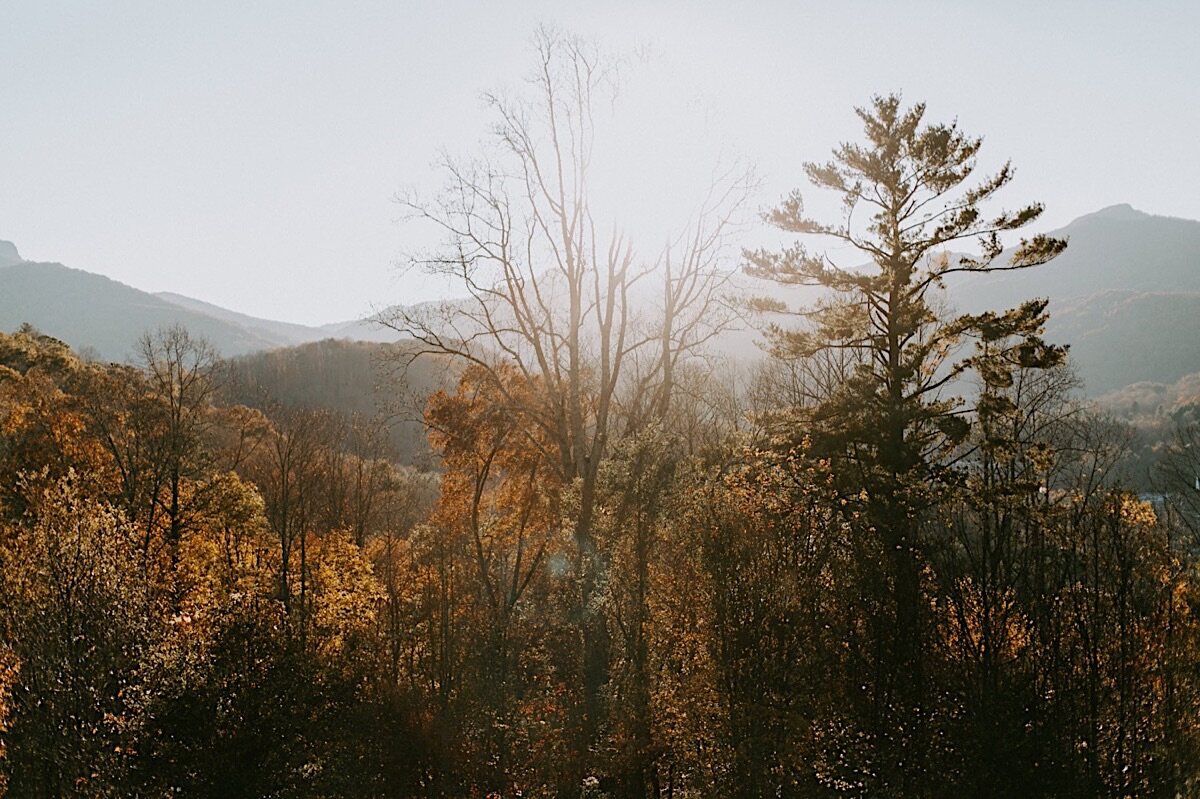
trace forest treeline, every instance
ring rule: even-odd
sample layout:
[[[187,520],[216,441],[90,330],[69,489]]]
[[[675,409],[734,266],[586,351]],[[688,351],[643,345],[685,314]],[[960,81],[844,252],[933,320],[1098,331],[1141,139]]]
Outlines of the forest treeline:
[[[437,472],[395,466],[380,420],[264,401],[256,410],[230,400],[229,372],[203,343],[177,328],[147,334],[139,367],[85,363],[59,342],[28,328],[0,337],[0,766],[9,796],[502,797],[1170,797],[1195,794],[1200,776],[1196,427],[1184,417],[1160,468],[1166,492],[1143,502],[1118,479],[1130,436],[1077,400],[1066,344],[1044,341],[1045,300],[971,316],[947,312],[939,292],[948,275],[1049,267],[1068,242],[1036,235],[1005,243],[1039,218],[1041,205],[985,212],[1014,172],[975,173],[981,141],[887,95],[858,110],[864,136],[805,169],[810,182],[840,198],[843,219],[813,220],[795,193],[763,217],[784,236],[826,237],[874,266],[858,270],[800,244],[742,252],[746,272],[770,282],[821,287],[823,300],[766,333],[773,357],[745,383],[707,356],[707,346],[737,313],[727,300],[729,232],[753,182],[737,171],[719,173],[693,221],[659,252],[646,252],[594,220],[588,177],[610,73],[587,43],[542,31],[528,95],[488,97],[497,118],[495,152],[467,163],[447,161],[445,193],[404,199],[413,216],[439,228],[451,244],[418,262],[464,287],[449,319],[423,307],[398,310],[386,321],[413,342],[397,354],[400,372],[427,356],[457,364],[455,383],[430,395],[423,414]],[[757,310],[789,310],[766,298]]]
[[[426,470],[432,467],[431,452],[422,418],[426,398],[435,391],[454,382],[459,365],[425,357],[404,370],[402,381],[393,381],[389,365],[401,362],[406,350],[403,344],[330,339],[242,356],[228,360],[221,383],[221,402],[239,404],[269,412],[276,406],[313,410],[329,410],[344,416],[380,420],[387,442],[389,459]]]

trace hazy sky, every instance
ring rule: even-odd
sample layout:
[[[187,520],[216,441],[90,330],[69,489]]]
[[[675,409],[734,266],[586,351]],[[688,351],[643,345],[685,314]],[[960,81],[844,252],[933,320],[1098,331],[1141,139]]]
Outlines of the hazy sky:
[[[347,319],[391,303],[427,299],[443,289],[394,267],[412,241],[392,198],[402,187],[430,185],[438,149],[470,155],[489,125],[479,92],[518,81],[529,66],[529,36],[538,23],[552,23],[622,52],[649,46],[656,58],[625,78],[633,86],[646,74],[633,122],[689,154],[695,137],[756,164],[765,186],[756,204],[763,207],[802,181],[801,162],[825,158],[834,143],[858,135],[852,108],[876,93],[902,90],[907,100],[927,100],[931,121],[957,118],[966,131],[985,135],[985,161],[1012,157],[1018,176],[1005,196],[1012,205],[1035,198],[1047,204],[1046,230],[1107,205],[1126,201],[1147,212],[1200,219],[1200,2],[789,2],[727,3],[405,2],[215,2],[3,0],[0,4],[0,239],[11,239],[27,259],[60,261],[149,290],[171,290],[259,316],[310,323]],[[662,104],[645,102],[647,87],[665,97]],[[652,169],[644,153],[635,170]]]

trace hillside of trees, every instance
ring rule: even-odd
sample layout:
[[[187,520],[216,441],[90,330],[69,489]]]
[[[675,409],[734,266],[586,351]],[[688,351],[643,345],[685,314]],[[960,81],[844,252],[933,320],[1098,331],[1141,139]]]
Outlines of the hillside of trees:
[[[405,345],[328,339],[317,342],[242,356],[224,363],[223,401],[254,407],[270,415],[290,409],[327,410],[349,419],[374,420],[386,436],[389,460],[427,470],[434,464],[422,419],[426,398],[441,388],[454,386],[458,365],[434,358],[423,358],[405,366],[405,358],[412,348]]]
[[[1070,242],[1030,232],[1043,207],[1011,204],[1009,164],[988,175],[976,168],[982,140],[890,94],[857,108],[863,134],[805,169],[810,185],[841,200],[842,217],[813,218],[797,190],[763,216],[784,244],[732,254],[728,235],[752,183],[742,172],[718,172],[692,220],[655,251],[595,220],[593,129],[616,92],[601,55],[584,41],[540,31],[537,70],[521,94],[487,97],[496,122],[492,160],[445,163],[445,193],[404,199],[407,213],[442,232],[446,249],[417,256],[416,265],[460,285],[465,297],[451,306],[395,307],[384,321],[410,343],[384,351],[390,389],[417,392],[431,460],[401,463],[390,419],[357,388],[379,365],[380,348],[331,341],[229,362],[180,326],[147,332],[131,365],[93,363],[30,326],[0,337],[0,640],[0,794],[24,796],[485,797],[1177,797],[1200,793],[1200,418],[1176,413],[1163,428],[1154,466],[1161,491],[1141,499],[1125,474],[1135,443],[1123,421],[1083,403],[1066,342],[1050,339],[1045,298],[949,314],[937,297],[944,284],[1052,268]],[[754,304],[784,322],[769,328],[770,358],[745,381],[711,359],[711,342],[738,321],[726,301],[730,259],[767,285],[820,289],[818,305],[791,309],[773,295]],[[841,269],[814,240],[854,254]]]

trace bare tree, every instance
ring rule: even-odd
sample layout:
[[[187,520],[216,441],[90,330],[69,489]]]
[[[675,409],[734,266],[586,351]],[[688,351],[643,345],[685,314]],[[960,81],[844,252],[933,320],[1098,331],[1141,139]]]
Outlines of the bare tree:
[[[584,701],[583,734],[593,740],[607,664],[603,614],[593,606],[602,569],[593,538],[599,468],[612,438],[668,412],[678,366],[700,354],[705,343],[729,321],[720,297],[729,275],[720,262],[734,216],[752,186],[748,174],[735,169],[717,173],[691,224],[650,258],[637,251],[628,236],[596,219],[592,183],[598,116],[616,97],[614,67],[586,42],[543,29],[535,34],[536,66],[524,92],[513,98],[494,93],[485,97],[496,118],[492,157],[465,164],[445,156],[442,166],[448,180],[442,194],[429,202],[413,196],[400,200],[414,218],[432,224],[444,234],[445,244],[436,254],[413,258],[413,265],[452,280],[467,293],[463,301],[394,311],[381,321],[420,343],[408,357],[437,354],[476,364],[493,376],[496,390],[536,426],[529,438],[566,483],[576,485],[578,500],[571,511],[578,576]],[[518,369],[533,392],[518,398],[498,376],[501,366]]]

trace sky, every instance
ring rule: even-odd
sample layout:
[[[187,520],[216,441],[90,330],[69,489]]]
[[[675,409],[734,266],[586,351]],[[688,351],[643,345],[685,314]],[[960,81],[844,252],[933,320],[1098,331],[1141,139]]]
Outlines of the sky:
[[[1200,220],[1200,48],[1200,2],[1152,2],[725,2],[372,2],[161,2],[6,0],[0,4],[0,239],[13,241],[27,260],[63,262],[149,291],[172,291],[261,317],[311,324],[358,318],[378,308],[452,294],[454,288],[402,268],[406,254],[429,245],[394,200],[404,190],[430,191],[440,179],[434,165],[441,151],[466,158],[479,151],[492,121],[480,94],[500,87],[516,91],[532,66],[531,33],[545,23],[588,38],[626,61],[621,80],[627,158],[608,188],[615,217],[646,235],[661,216],[648,203],[681,208],[715,162],[753,164],[761,184],[750,205],[763,209],[794,188],[804,189],[802,166],[860,132],[852,109],[875,94],[901,91],[907,101],[925,101],[929,121],[957,121],[964,130],[984,136],[983,166],[1012,159],[1018,174],[1004,196],[1010,207],[1037,199],[1048,207],[1039,227],[1048,231],[1109,204],[1128,203],[1145,212]],[[818,212],[826,201],[808,191],[805,197]]]

